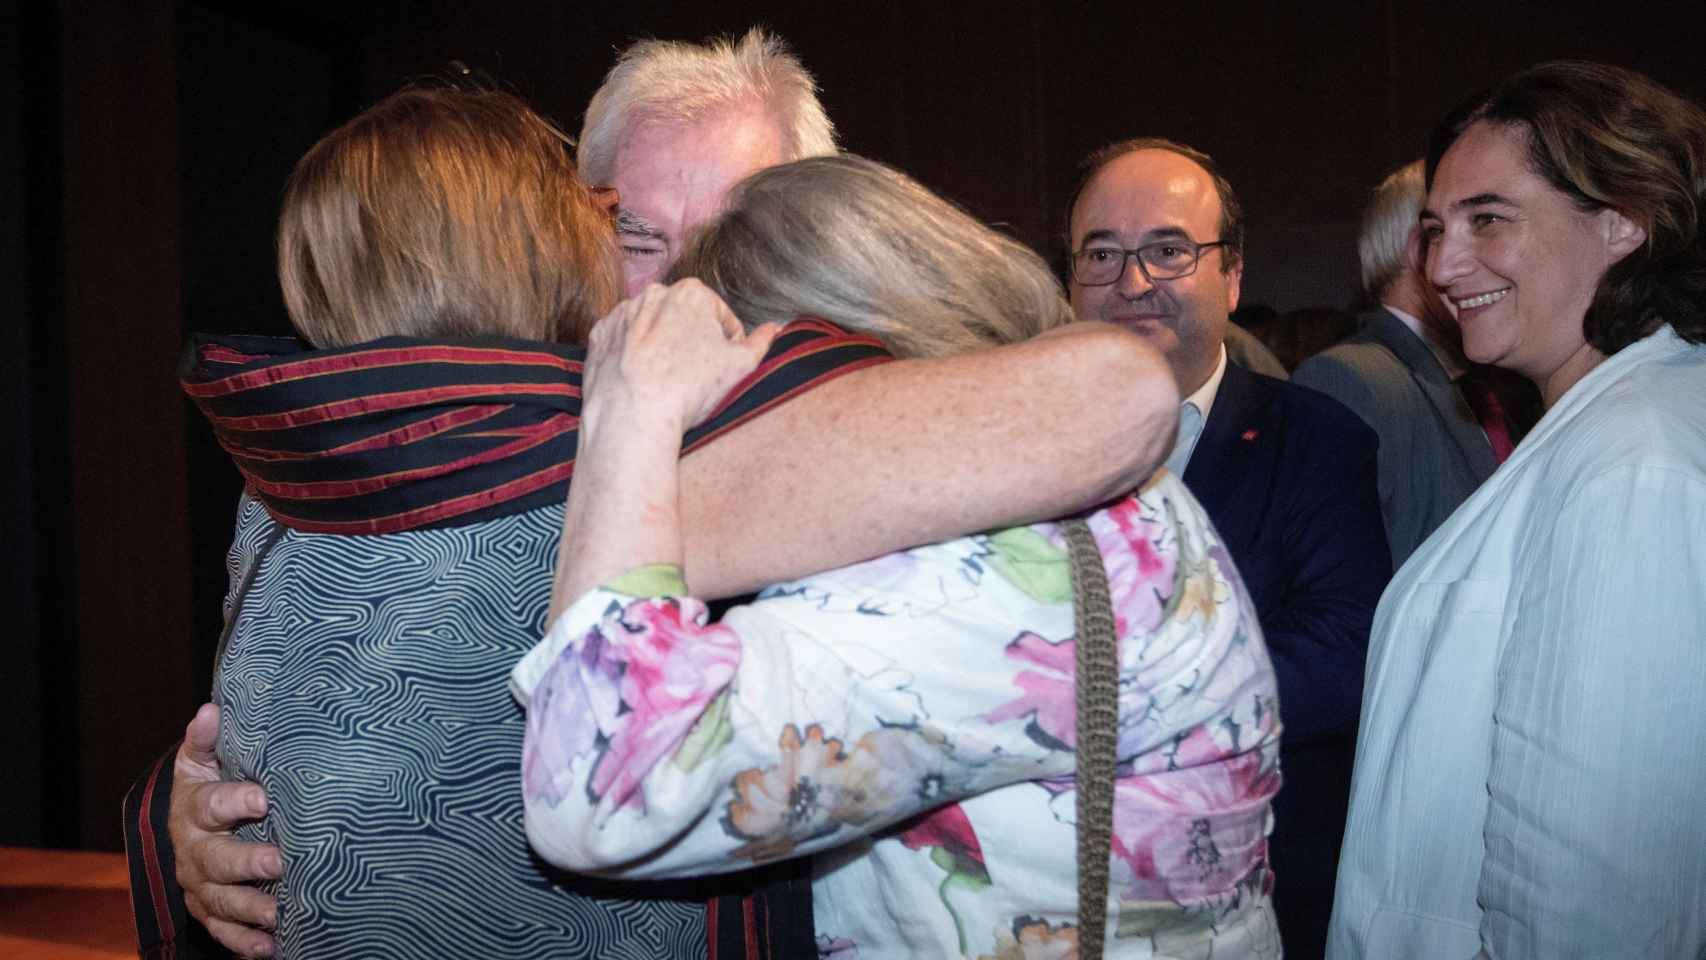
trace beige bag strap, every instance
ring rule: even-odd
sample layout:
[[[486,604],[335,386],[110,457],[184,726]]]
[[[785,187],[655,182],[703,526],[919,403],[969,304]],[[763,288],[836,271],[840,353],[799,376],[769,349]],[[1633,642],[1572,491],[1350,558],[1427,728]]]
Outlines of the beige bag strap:
[[[1059,524],[1069,549],[1076,635],[1076,718],[1077,752],[1076,792],[1079,960],[1099,960],[1103,955],[1108,898],[1115,769],[1117,760],[1119,667],[1116,628],[1104,563],[1086,521],[1078,519]]]

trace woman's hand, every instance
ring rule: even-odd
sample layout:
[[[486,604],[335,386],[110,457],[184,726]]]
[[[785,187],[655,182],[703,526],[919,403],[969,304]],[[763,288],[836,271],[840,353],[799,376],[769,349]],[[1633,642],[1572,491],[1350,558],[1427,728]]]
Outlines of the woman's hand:
[[[699,280],[688,278],[666,287],[652,283],[635,297],[620,304],[592,330],[583,378],[583,417],[596,419],[600,409],[623,411],[616,419],[624,430],[639,426],[634,417],[673,431],[677,440],[691,426],[706,418],[729,391],[758,365],[776,335],[777,327],[767,324],[747,333],[725,303]]]
[[[777,332],[767,325],[748,335],[720,298],[691,278],[666,288],[652,284],[637,297],[618,306],[592,330],[582,384],[583,392],[576,467],[567,502],[549,618],[551,622],[580,595],[638,566],[655,563],[681,565],[678,461],[683,433],[715,408],[728,390],[757,366]]]

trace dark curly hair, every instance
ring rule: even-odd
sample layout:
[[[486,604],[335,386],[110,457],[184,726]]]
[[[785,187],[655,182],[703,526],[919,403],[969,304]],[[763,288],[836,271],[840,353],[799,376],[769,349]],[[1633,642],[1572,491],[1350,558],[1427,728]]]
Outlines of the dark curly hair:
[[[1520,128],[1527,140],[1530,168],[1587,213],[1610,207],[1646,229],[1646,244],[1612,266],[1601,280],[1583,322],[1585,341],[1609,356],[1669,323],[1682,338],[1693,343],[1706,342],[1706,241],[1701,232],[1706,210],[1706,109],[1638,73],[1619,67],[1580,61],[1555,61],[1534,66],[1465,101],[1447,115],[1431,133],[1425,176],[1430,189],[1443,155],[1472,124],[1484,122]]]

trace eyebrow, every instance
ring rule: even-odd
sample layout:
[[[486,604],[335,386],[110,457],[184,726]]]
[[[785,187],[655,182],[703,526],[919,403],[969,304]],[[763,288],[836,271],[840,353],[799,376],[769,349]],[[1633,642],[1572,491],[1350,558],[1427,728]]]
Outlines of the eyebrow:
[[[1144,233],[1139,240],[1140,245],[1168,239],[1192,239],[1183,228],[1175,226],[1166,226],[1152,229]],[[1089,232],[1082,239],[1080,246],[1097,241],[1108,241],[1121,242],[1116,231],[1104,228]]]
[[[666,238],[663,232],[648,221],[624,208],[618,207],[616,226],[616,231],[621,235],[642,237],[661,240]]]
[[[1518,206],[1514,201],[1500,194],[1489,192],[1483,192],[1452,203],[1452,210],[1460,210],[1466,208],[1493,205]]]
[[[1457,201],[1451,204],[1450,211],[1457,211],[1465,209],[1495,205],[1514,207],[1519,206],[1515,201],[1497,193],[1489,192],[1484,192]],[[1431,209],[1424,207],[1418,214],[1418,222],[1423,222],[1431,220],[1436,221],[1443,219],[1440,215]]]

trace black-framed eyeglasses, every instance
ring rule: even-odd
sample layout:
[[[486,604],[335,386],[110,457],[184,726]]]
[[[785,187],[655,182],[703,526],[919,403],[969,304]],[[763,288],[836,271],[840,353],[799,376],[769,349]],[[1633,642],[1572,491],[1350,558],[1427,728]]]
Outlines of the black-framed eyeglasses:
[[[1219,240],[1200,244],[1187,239],[1179,238],[1159,241],[1130,250],[1114,246],[1087,246],[1071,254],[1072,279],[1081,286],[1101,286],[1116,283],[1124,273],[1127,258],[1135,258],[1141,273],[1152,285],[1158,281],[1183,278],[1196,272],[1203,250],[1225,246],[1225,242]]]

